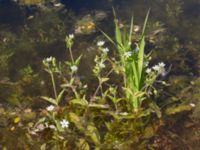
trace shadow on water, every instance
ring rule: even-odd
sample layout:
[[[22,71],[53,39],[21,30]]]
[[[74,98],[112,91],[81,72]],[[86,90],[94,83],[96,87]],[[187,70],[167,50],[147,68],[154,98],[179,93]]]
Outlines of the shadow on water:
[[[24,18],[24,14],[20,8],[19,5],[18,6],[15,2],[8,0],[1,0],[0,3],[0,26],[7,26],[9,25],[11,29],[13,29],[14,32],[17,32],[17,29],[21,26],[23,26],[25,22]]]

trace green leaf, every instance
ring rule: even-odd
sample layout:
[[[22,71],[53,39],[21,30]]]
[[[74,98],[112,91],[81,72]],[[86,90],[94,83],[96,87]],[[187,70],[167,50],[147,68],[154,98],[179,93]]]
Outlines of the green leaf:
[[[37,122],[36,124],[45,123],[43,122],[47,119],[44,117],[42,118],[40,118]]]
[[[153,108],[153,112],[154,110],[158,118],[161,118],[162,115],[159,107],[155,102],[153,102],[149,104],[149,106],[152,110]]]
[[[90,150],[90,146],[89,145],[85,139],[79,139],[79,143],[77,144],[77,148],[80,150]]]
[[[51,97],[42,96],[41,98],[55,105],[59,105],[58,104],[56,100],[57,99],[49,98]]]
[[[72,112],[71,111],[68,115],[69,117],[69,121],[73,123],[74,123],[74,124],[79,130],[84,131],[84,130],[81,120],[79,116]]]
[[[75,79],[76,78],[71,78],[70,81],[69,85],[72,85],[74,83]]]
[[[100,79],[102,83],[108,81],[110,79],[108,78],[102,78]]]
[[[188,111],[192,110],[193,107],[189,105],[178,105],[180,106],[170,107],[165,110],[165,113],[168,115],[173,115],[184,111]]]
[[[88,124],[87,129],[85,133],[87,137],[88,135],[92,141],[95,145],[99,145],[100,143],[100,137],[99,133],[97,129],[94,125],[89,125]]]
[[[132,67],[134,76],[134,80],[135,82],[131,84],[135,84],[132,86],[138,89],[136,90],[139,90],[139,87],[140,79],[138,75],[138,68],[136,64],[138,64],[134,61],[132,61]],[[127,74],[127,76],[128,76],[128,75]],[[129,74],[129,76],[130,76],[130,75]],[[129,82],[129,84],[130,84],[130,83]]]
[[[150,11],[150,9],[149,9],[146,16],[143,27],[142,32],[142,38],[144,36],[147,23],[149,17]]]
[[[57,104],[59,104],[65,91],[65,89],[63,89],[59,94],[56,100],[57,102]]]
[[[119,49],[121,49],[123,44],[122,41],[122,36],[119,25],[118,19],[116,18],[116,14],[114,8],[113,10],[114,17],[115,29],[115,38]]]
[[[90,109],[91,108],[104,109],[109,109],[109,106],[108,105],[98,104],[89,104]]]
[[[145,43],[144,36],[142,36],[142,38],[140,42],[139,48],[138,59],[138,81],[140,81],[142,76],[143,68],[144,57],[144,53]]]
[[[45,143],[41,145],[40,150],[46,150],[46,143]]]
[[[120,114],[116,114],[115,112],[107,112],[114,117],[114,118],[118,120],[127,119],[128,120],[137,119],[149,116],[151,112],[148,110],[144,110],[146,111],[142,111],[137,114],[135,113],[128,113],[127,115],[123,115],[119,113]]]
[[[80,61],[82,57],[82,55],[81,55],[75,60],[75,64],[78,65],[80,64]]]
[[[80,105],[85,107],[88,106],[88,101],[84,99],[74,99],[69,102],[75,105]]]
[[[131,43],[132,39],[132,34],[133,36],[132,32],[133,34],[133,21],[134,19],[132,15],[131,20],[131,24],[129,34],[129,38],[128,42]]]
[[[117,47],[115,42],[114,42],[110,36],[100,29],[99,29],[104,36],[116,47]]]
[[[145,37],[144,35],[148,19],[150,11],[151,10],[148,10],[144,23],[142,32],[141,39],[139,46],[138,61],[138,79],[140,83],[140,89],[142,85],[141,86],[142,82],[141,84],[142,79],[143,69],[144,55],[145,41]]]

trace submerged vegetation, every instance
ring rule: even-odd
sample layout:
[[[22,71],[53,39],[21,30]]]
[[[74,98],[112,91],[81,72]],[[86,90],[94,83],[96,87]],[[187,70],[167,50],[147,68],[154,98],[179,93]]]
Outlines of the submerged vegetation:
[[[148,149],[163,150],[182,149],[195,149],[195,143],[199,144],[199,95],[199,71],[193,70],[199,68],[198,53],[195,49],[199,45],[191,45],[196,43],[196,34],[191,41],[184,40],[178,33],[173,33],[177,28],[178,21],[183,17],[186,8],[183,2],[179,0],[167,1],[167,5],[161,5],[167,20],[157,18],[152,21],[151,16],[155,15],[155,9],[147,12],[146,17],[141,17],[136,13],[129,22],[119,18],[124,15],[117,14],[113,9],[114,19],[114,25],[110,19],[110,14],[105,11],[94,11],[90,14],[84,13],[77,17],[73,11],[66,11],[58,1],[50,0],[19,0],[20,7],[29,8],[37,5],[39,11],[27,16],[27,21],[20,30],[20,34],[15,34],[8,29],[0,32],[0,150],[21,149],[45,150],[82,149],[86,150],[93,149],[97,150],[106,149],[134,149],[139,150]],[[163,2],[154,1],[152,5],[156,3],[162,4]],[[193,36],[188,34],[187,40]],[[118,2],[119,4],[130,3],[126,2]],[[115,29],[110,32],[108,28]],[[10,143],[16,143],[15,147]],[[123,9],[122,13],[128,11]],[[106,28],[101,24],[105,23]],[[70,33],[65,37],[66,33]]]

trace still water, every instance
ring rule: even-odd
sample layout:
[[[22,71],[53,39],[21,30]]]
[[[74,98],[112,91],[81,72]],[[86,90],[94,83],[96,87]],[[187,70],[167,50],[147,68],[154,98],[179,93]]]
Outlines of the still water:
[[[132,15],[134,15],[134,21],[136,26],[141,27],[148,9],[150,9],[150,16],[147,28],[147,43],[146,52],[153,50],[153,62],[164,61],[170,70],[168,74],[165,78],[174,87],[166,88],[166,93],[180,99],[185,103],[191,102],[196,105],[194,111],[189,114],[187,118],[180,118],[180,124],[176,123],[172,128],[168,128],[170,136],[177,136],[178,149],[197,149],[200,145],[200,128],[199,124],[200,100],[199,92],[200,86],[199,82],[200,66],[200,1],[198,0],[100,0],[87,0],[83,1],[79,0],[63,0],[61,2],[55,2],[38,5],[30,4],[32,5],[19,4],[11,0],[0,0],[0,150],[6,145],[10,150],[15,149],[15,142],[17,149],[26,149],[25,138],[24,134],[27,133],[23,129],[15,130],[13,121],[13,116],[24,111],[35,110],[36,112],[32,111],[29,115],[24,115],[24,121],[27,122],[35,118],[41,106],[46,104],[37,98],[42,95],[51,95],[52,91],[48,88],[50,84],[42,68],[42,60],[47,57],[53,56],[61,60],[70,58],[68,52],[67,54],[64,40],[66,35],[73,33],[75,34],[75,43],[73,49],[74,56],[83,55],[79,71],[80,79],[93,85],[93,80],[91,66],[94,66],[94,59],[96,52],[95,46],[98,39],[106,39],[102,35],[98,28],[113,36],[113,18],[112,7],[114,7],[120,20],[123,24],[129,23]],[[185,120],[190,124],[186,127],[180,126]]]

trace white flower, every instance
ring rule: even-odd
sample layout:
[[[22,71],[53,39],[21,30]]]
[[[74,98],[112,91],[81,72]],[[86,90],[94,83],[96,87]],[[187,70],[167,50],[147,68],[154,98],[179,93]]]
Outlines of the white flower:
[[[106,43],[103,41],[99,41],[98,43],[97,41],[97,46],[101,47],[102,46]]]
[[[152,68],[153,70],[158,71],[160,70],[160,66],[158,65],[154,65]]]
[[[63,119],[64,120],[60,121],[61,127],[64,128],[68,128],[69,126],[69,122],[67,120]]]
[[[55,107],[52,105],[51,105],[46,108],[48,112],[49,111],[53,111]]]
[[[133,52],[129,51],[124,53],[124,57],[128,58],[133,55],[132,54],[132,53]]]
[[[152,70],[149,68],[147,68],[146,71],[147,74],[151,73]]]
[[[105,53],[109,52],[109,50],[106,46],[106,48],[104,48],[101,50]]]
[[[74,34],[69,34],[69,38],[72,39],[74,38]]]
[[[76,72],[78,69],[79,68],[75,65],[71,66],[71,68],[72,72]]]
[[[53,59],[53,57],[51,56],[47,58],[46,59],[47,62],[51,62]]]
[[[101,62],[99,65],[100,68],[105,68],[105,64]]]
[[[164,68],[165,66],[166,65],[162,62],[161,62],[157,65],[160,65],[158,66]]]
[[[188,104],[192,107],[193,107],[197,106],[193,103]]]

